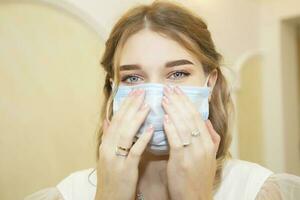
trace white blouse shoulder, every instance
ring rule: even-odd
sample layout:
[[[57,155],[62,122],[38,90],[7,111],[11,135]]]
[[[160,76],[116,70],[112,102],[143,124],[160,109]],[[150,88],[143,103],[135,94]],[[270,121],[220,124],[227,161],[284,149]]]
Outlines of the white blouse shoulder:
[[[296,200],[300,199],[300,177],[292,174],[284,173],[278,173],[270,176],[266,181],[262,187],[256,198],[256,200]]]
[[[214,193],[214,199],[217,200],[246,199],[244,200],[254,200],[264,183],[270,175],[274,174],[272,171],[256,163],[246,161],[237,159],[228,159],[224,164],[221,183],[219,188]]]
[[[25,197],[24,200],[76,200],[76,199],[94,200],[96,191],[97,179],[96,174],[96,170],[93,168],[87,168],[89,169],[79,170],[74,172],[70,174],[63,179],[55,186],[42,189],[35,192]]]
[[[34,193],[29,195],[24,198],[24,200],[65,200],[62,195],[56,187],[48,187],[50,188],[45,188],[35,192]]]

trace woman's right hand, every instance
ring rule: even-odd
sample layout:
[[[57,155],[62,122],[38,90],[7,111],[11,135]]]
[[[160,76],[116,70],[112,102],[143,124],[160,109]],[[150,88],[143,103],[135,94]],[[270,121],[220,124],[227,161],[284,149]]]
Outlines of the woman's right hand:
[[[131,200],[135,199],[136,189],[138,178],[138,167],[141,156],[152,136],[153,132],[153,128],[149,126],[146,130],[133,145],[133,139],[141,125],[145,120],[150,110],[149,106],[145,104],[141,105],[144,103],[145,90],[137,89],[131,92],[124,100],[119,110],[114,114],[110,123],[104,120],[103,129],[102,142],[99,148],[99,157],[97,165],[97,183],[96,200]],[[125,148],[131,148],[127,156],[119,156],[115,154],[115,150],[118,145]]]

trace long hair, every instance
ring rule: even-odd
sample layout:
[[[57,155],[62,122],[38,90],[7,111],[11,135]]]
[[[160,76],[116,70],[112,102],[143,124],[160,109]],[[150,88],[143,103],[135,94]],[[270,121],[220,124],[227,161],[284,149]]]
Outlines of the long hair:
[[[101,112],[99,128],[97,135],[97,139],[96,160],[98,161],[99,155],[99,149],[103,132],[102,123],[105,119],[110,120],[112,116],[112,103],[116,91],[111,87],[110,78],[114,80],[115,87],[119,85],[119,61],[121,50],[128,38],[139,31],[144,29],[148,29],[157,33],[162,34],[172,39],[177,42],[185,48],[191,53],[201,62],[205,75],[209,74],[212,70],[216,69],[218,74],[216,83],[213,89],[209,105],[210,111],[209,118],[214,128],[219,135],[221,139],[217,155],[217,168],[214,183],[214,190],[218,188],[220,184],[222,171],[224,162],[230,156],[229,148],[231,141],[231,136],[229,133],[231,117],[230,117],[233,112],[233,104],[227,82],[220,68],[222,57],[216,50],[210,33],[205,22],[201,18],[191,11],[181,5],[165,1],[156,1],[149,5],[140,5],[130,9],[116,22],[105,44],[105,50],[101,60],[101,64],[106,72],[106,76],[103,90],[104,94],[104,101]]]

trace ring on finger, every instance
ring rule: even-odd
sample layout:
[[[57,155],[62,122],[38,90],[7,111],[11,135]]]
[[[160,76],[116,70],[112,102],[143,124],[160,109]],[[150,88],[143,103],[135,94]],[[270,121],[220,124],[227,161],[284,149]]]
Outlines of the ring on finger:
[[[183,143],[183,147],[186,147],[190,145],[192,143],[188,142],[185,142],[187,143]]]
[[[198,129],[196,129],[192,131],[191,134],[193,137],[196,137],[200,135],[201,131]]]
[[[128,154],[130,150],[130,148],[126,148],[119,146],[117,146],[115,150],[115,154],[118,156],[121,156],[126,157]]]

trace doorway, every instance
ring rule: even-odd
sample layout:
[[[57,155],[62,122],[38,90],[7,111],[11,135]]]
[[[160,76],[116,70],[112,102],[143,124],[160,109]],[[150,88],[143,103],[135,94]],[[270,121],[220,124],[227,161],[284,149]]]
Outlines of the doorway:
[[[300,30],[300,16],[283,20],[282,19],[281,26],[281,63],[283,98],[283,110],[284,128],[285,132],[283,133],[285,139],[284,143],[285,155],[285,165],[286,171],[295,174],[300,175],[300,126],[299,128],[300,120]]]

